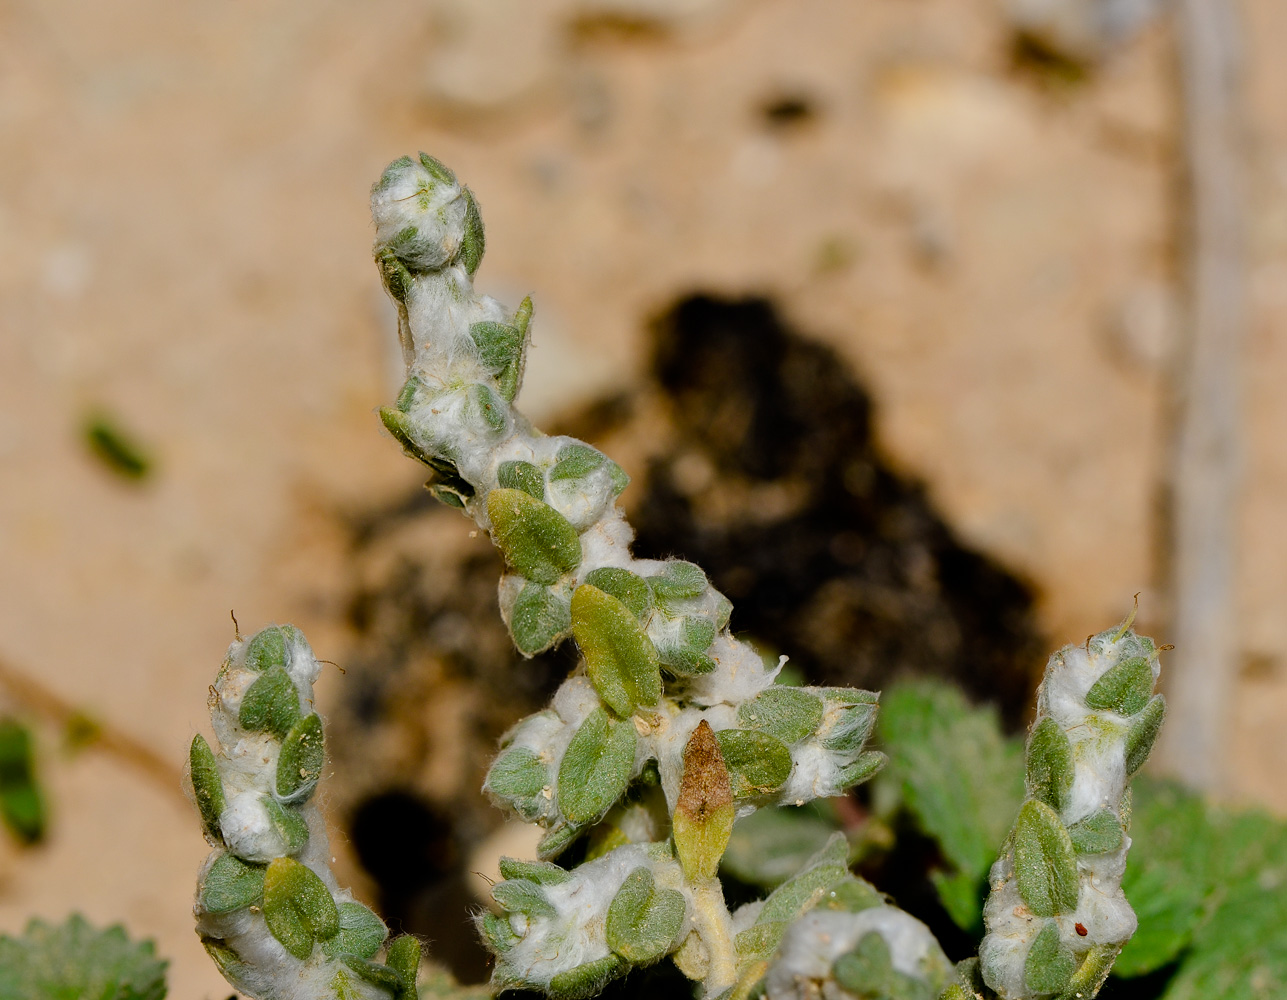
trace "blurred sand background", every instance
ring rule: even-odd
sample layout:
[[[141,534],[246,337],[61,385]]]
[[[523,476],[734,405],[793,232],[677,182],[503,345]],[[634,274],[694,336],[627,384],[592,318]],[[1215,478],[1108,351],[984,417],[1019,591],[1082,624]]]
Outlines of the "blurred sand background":
[[[172,775],[93,749],[71,755],[54,725],[38,729],[53,821],[46,845],[24,853],[0,836],[0,932],[79,909],[98,922],[122,920],[170,958],[173,997],[227,997],[190,928],[193,875],[207,850],[177,783],[188,739],[206,723],[204,692],[232,635],[231,608],[247,632],[271,620],[298,622],[322,657],[342,657],[342,539],[335,513],[403,492],[420,474],[380,428],[375,410],[400,384],[392,317],[369,259],[368,187],[391,158],[425,148],[453,166],[478,194],[488,231],[480,287],[511,302],[532,291],[537,321],[523,405],[538,422],[629,381],[639,368],[643,320],[690,289],[773,295],[794,324],[838,350],[875,396],[880,442],[906,473],[920,478],[958,532],[1035,583],[1047,635],[1073,641],[1121,617],[1139,590],[1144,628],[1157,626],[1157,488],[1162,469],[1164,371],[1177,323],[1177,109],[1174,53],[1165,27],[1155,25],[1079,83],[1013,65],[1008,27],[995,0],[744,0],[611,5],[582,0],[386,0],[199,4],[147,1],[0,0],[0,661],[171,763]],[[1228,796],[1287,811],[1287,394],[1287,61],[1287,8],[1278,0],[1245,0],[1252,314],[1246,350],[1245,449],[1239,581],[1243,658],[1234,725],[1238,777]],[[155,473],[137,485],[109,474],[86,450],[81,428],[95,410],[108,412],[155,456]],[[0,708],[32,708],[1,687]]]

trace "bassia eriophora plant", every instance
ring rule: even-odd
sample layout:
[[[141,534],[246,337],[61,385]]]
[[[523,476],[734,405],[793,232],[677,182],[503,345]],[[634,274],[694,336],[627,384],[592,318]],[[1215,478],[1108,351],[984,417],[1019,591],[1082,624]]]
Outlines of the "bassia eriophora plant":
[[[1124,624],[1055,654],[1048,666],[1027,751],[1027,798],[993,868],[981,956],[954,967],[928,929],[849,871],[847,842],[839,833],[795,875],[758,903],[728,908],[717,872],[735,820],[754,811],[842,794],[878,771],[885,756],[865,747],[877,710],[877,694],[848,688],[787,686],[754,649],[728,632],[731,604],[690,561],[634,559],[632,531],[616,501],[630,479],[612,459],[579,440],[539,433],[516,409],[533,315],[530,298],[513,311],[472,289],[485,246],[478,203],[445,165],[424,154],[392,163],[372,190],[378,271],[396,307],[408,379],[381,420],[409,455],[431,470],[430,490],[487,531],[505,559],[498,604],[516,647],[527,656],[571,639],[582,657],[546,710],[521,720],[506,734],[483,788],[498,806],[543,828],[538,859],[502,859],[494,910],[479,916],[478,929],[495,958],[493,989],[536,989],[561,1000],[590,997],[637,966],[672,959],[704,998],[923,998],[1093,996],[1136,923],[1120,887],[1128,841],[1129,778],[1145,760],[1161,722],[1157,649]],[[311,704],[318,663],[298,629],[275,625],[232,645],[210,694],[215,743],[193,739],[190,782],[213,852],[201,875],[196,907],[201,938],[230,983],[258,998],[415,997],[420,947],[406,935],[389,943],[383,922],[334,883],[318,813],[309,802],[325,760],[322,722]],[[579,865],[563,868],[558,859],[579,841]]]

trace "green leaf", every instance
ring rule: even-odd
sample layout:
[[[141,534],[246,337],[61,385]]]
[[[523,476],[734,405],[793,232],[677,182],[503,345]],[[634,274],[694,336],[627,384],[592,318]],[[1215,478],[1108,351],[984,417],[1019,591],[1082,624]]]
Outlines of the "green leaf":
[[[1134,719],[1127,734],[1125,746],[1125,758],[1127,777],[1134,775],[1148,758],[1164,720],[1166,712],[1164,696],[1158,695],[1150,700],[1140,715]]]
[[[1085,700],[1088,707],[1097,710],[1107,710],[1128,716],[1137,714],[1148,702],[1152,693],[1154,682],[1151,664],[1147,658],[1138,656],[1124,659],[1108,670],[1097,680],[1087,693]]]
[[[556,911],[546,897],[540,884],[524,879],[502,881],[491,888],[491,896],[505,911],[525,913],[530,916],[556,916]]]
[[[393,939],[386,952],[386,964],[401,976],[408,989],[410,997],[415,1000],[416,994],[415,988],[421,957],[421,944],[413,935],[405,934]]]
[[[297,691],[293,682],[283,667],[275,665],[253,682],[243,696],[239,713],[239,720],[242,727],[252,732],[268,732],[281,739],[285,738],[301,716]]]
[[[481,916],[479,927],[485,943],[495,954],[499,955],[509,950],[521,940],[520,936],[514,931],[509,918],[485,911]]]
[[[262,801],[275,831],[281,839],[284,846],[284,853],[293,855],[299,852],[308,843],[309,833],[307,823],[297,807],[280,804],[270,796],[262,796]]]
[[[848,843],[842,833],[835,833],[820,852],[810,859],[807,867],[773,891],[766,900],[756,923],[790,923],[819,903],[833,887],[849,878],[848,861]]]
[[[603,700],[620,716],[630,716],[639,705],[656,706],[661,694],[661,680],[656,650],[631,610],[619,600],[587,583],[577,588],[573,595],[571,605],[572,632],[586,659],[589,677]]]
[[[207,872],[199,888],[199,899],[201,907],[211,913],[225,913],[258,904],[263,899],[265,872],[264,865],[252,865],[229,853],[224,853],[217,858]]]
[[[8,1000],[162,1000],[166,993],[166,962],[155,957],[152,941],[133,942],[119,924],[102,931],[93,927],[77,914],[57,927],[38,920],[29,921],[21,937],[0,936],[0,996]]]
[[[580,826],[597,820],[624,794],[633,769],[637,739],[635,728],[632,721],[614,722],[603,709],[596,709],[583,722],[572,739],[561,761],[558,774],[558,803],[563,814],[572,824]]]
[[[499,485],[501,488],[521,490],[538,500],[544,500],[544,478],[540,470],[533,464],[523,461],[507,461],[500,464],[497,471]]]
[[[836,959],[831,971],[838,985],[861,1000],[934,1000],[938,992],[927,982],[894,970],[888,945],[881,934],[873,931],[861,937],[852,950]]]
[[[401,976],[394,970],[382,964],[366,960],[354,955],[346,955],[342,957],[343,964],[364,981],[396,996],[402,995],[406,986]],[[358,1000],[363,995],[358,990],[352,990],[352,1000]]]
[[[738,708],[738,721],[743,727],[764,730],[788,745],[794,745],[816,732],[822,721],[824,706],[822,701],[811,693],[775,684]]]
[[[189,755],[190,773],[195,801],[202,819],[203,827],[210,838],[217,840],[222,839],[219,818],[226,805],[224,790],[214,755],[208,743],[201,734],[196,734],[191,742]]]
[[[701,568],[690,562],[678,560],[667,562],[662,573],[647,579],[657,602],[664,605],[677,600],[691,599],[701,596],[708,586],[707,578]]]
[[[582,828],[568,824],[558,824],[549,829],[539,842],[537,848],[538,856],[543,859],[548,859],[556,857],[569,847],[580,835]]]
[[[636,965],[648,964],[661,958],[669,951],[684,922],[686,905],[683,895],[675,889],[657,888],[652,871],[646,867],[638,867],[628,875],[610,904],[606,922],[606,940],[613,951]]]
[[[491,793],[508,802],[524,818],[535,821],[542,813],[541,803],[537,799],[545,787],[551,783],[548,767],[536,752],[527,747],[519,746],[504,751],[491,766],[484,783],[484,790]]]
[[[982,910],[986,882],[969,873],[958,872],[948,873],[938,870],[931,870],[930,879],[936,890],[940,902],[956,925],[981,937],[984,928]]]
[[[861,754],[857,760],[841,769],[835,778],[837,787],[843,789],[859,784],[871,778],[883,768],[888,762],[887,754],[877,751],[868,751]]]
[[[555,975],[551,980],[547,991],[552,1000],[587,1000],[598,995],[609,982],[626,971],[629,967],[627,962],[614,953],[603,958]]]
[[[1077,965],[1074,955],[1061,941],[1057,924],[1050,920],[1042,928],[1030,946],[1025,962],[1025,984],[1032,993],[1054,993],[1064,989],[1070,982]]]
[[[571,630],[571,611],[567,601],[548,587],[529,580],[520,592],[510,613],[510,629],[513,640],[519,651],[527,656],[532,656],[549,648]]]
[[[256,633],[250,640],[246,650],[245,665],[247,669],[262,672],[274,666],[287,666],[287,648],[285,635],[278,626],[270,626]]]
[[[531,580],[548,585],[555,583],[562,575],[575,569],[581,562],[580,541],[573,526],[551,507],[520,490],[499,488],[487,494],[487,511],[493,527],[494,540],[509,564],[517,572]]]
[[[790,751],[781,741],[767,732],[752,730],[731,729],[716,732],[716,739],[728,770],[731,789],[735,799],[772,793],[790,777],[792,762]]]
[[[472,324],[469,329],[469,335],[477,347],[479,357],[483,364],[495,372],[499,372],[518,361],[521,355],[523,343],[523,333],[514,326],[490,321],[483,321]]]
[[[1115,850],[1120,847],[1123,839],[1123,830],[1121,820],[1110,810],[1102,810],[1079,821],[1068,828],[1069,835],[1075,850],[1083,854],[1097,854]]]
[[[505,430],[508,420],[508,408],[505,403],[488,385],[474,384],[467,388],[467,411],[479,425],[494,434],[498,434]]]
[[[277,794],[284,797],[291,797],[305,790],[310,790],[319,780],[324,760],[324,734],[321,719],[316,713],[311,713],[295,724],[285,738],[279,757],[276,774],[276,786]]]
[[[485,232],[480,212],[472,193],[467,187],[461,192],[466,200],[466,212],[464,222],[464,231],[460,245],[459,260],[472,277],[480,264],[485,251]]]
[[[543,886],[561,884],[572,878],[572,874],[565,869],[552,863],[535,861],[525,861],[502,856],[499,862],[500,873],[506,879],[524,879]]]
[[[937,841],[944,856],[957,871],[981,880],[986,876],[1008,832],[1010,824],[1024,798],[1021,744],[1004,738],[994,709],[971,707],[957,689],[939,682],[900,683],[884,693],[877,731],[892,761],[879,779],[878,795],[900,802],[912,813],[921,829]]]
[[[314,941],[334,937],[340,929],[338,908],[325,884],[318,875],[306,866],[290,858],[280,857],[269,864],[265,873],[263,912],[268,928],[275,938],[293,955],[302,960],[307,959],[312,951]]]
[[[658,649],[659,659],[672,673],[689,676],[708,673],[715,669],[715,661],[706,653],[716,636],[715,626],[707,618],[696,616],[685,616],[682,620],[677,640]]]
[[[838,829],[838,824],[829,807],[820,803],[811,803],[802,807],[762,808],[736,821],[726,850],[721,861],[721,871],[748,884],[772,889],[803,868],[809,858],[822,848]]]
[[[0,817],[15,836],[24,844],[32,844],[42,839],[45,829],[45,806],[36,778],[33,742],[30,730],[14,718],[0,717]]]
[[[440,161],[424,152],[419,152],[419,159],[420,163],[433,179],[444,185],[453,185],[457,182],[454,173]],[[406,167],[411,165],[410,157],[404,157]]]
[[[1068,832],[1052,809],[1038,800],[1028,800],[1020,810],[1013,832],[1014,864],[1019,894],[1031,911],[1038,916],[1048,917],[1076,910],[1080,887],[1072,845]]]
[[[352,956],[362,959],[371,959],[378,951],[388,934],[387,928],[378,916],[364,905],[356,902],[343,902],[338,904],[339,930],[335,936],[322,942],[323,952],[332,959],[341,956]]]
[[[652,597],[650,589],[643,578],[628,570],[615,567],[601,567],[590,572],[586,577],[584,582],[614,597],[632,611],[638,618],[642,618],[652,607]]]
[[[1026,757],[1027,785],[1030,794],[1044,802],[1057,812],[1066,808],[1072,788],[1074,777],[1071,742],[1063,729],[1053,718],[1047,717],[1034,727],[1028,741]]]
[[[602,453],[584,444],[575,443],[562,446],[557,453],[555,465],[551,469],[549,477],[551,482],[569,479],[580,479],[601,467],[606,459]]]

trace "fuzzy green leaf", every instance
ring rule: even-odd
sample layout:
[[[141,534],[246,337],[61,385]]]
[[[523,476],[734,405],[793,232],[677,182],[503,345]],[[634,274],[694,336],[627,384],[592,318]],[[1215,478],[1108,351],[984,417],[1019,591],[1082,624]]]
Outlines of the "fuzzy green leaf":
[[[933,1000],[938,992],[927,982],[894,970],[888,945],[880,933],[869,932],[860,939],[852,950],[841,956],[834,962],[832,972],[837,984],[860,1000]]]
[[[598,820],[625,792],[633,769],[637,739],[635,728],[630,720],[619,722],[610,720],[605,709],[596,709],[583,722],[572,739],[560,764],[558,776],[558,802],[563,815],[572,823],[579,826]]]
[[[1029,737],[1026,754],[1027,786],[1030,794],[1044,802],[1057,812],[1066,808],[1072,788],[1074,776],[1071,742],[1064,731],[1054,719],[1047,717],[1036,726]]]
[[[1110,810],[1102,810],[1079,821],[1068,828],[1069,835],[1075,850],[1082,854],[1097,854],[1115,850],[1120,847],[1123,839],[1123,830],[1121,820]]]
[[[262,801],[275,831],[281,839],[284,846],[284,853],[293,855],[299,852],[308,843],[309,833],[307,823],[297,807],[281,804],[269,796],[263,796]]]
[[[465,188],[462,193],[466,200],[466,213],[464,221],[464,233],[460,245],[459,260],[471,276],[476,272],[485,252],[485,233],[480,211],[470,189]]]
[[[1048,917],[1075,910],[1080,888],[1072,844],[1068,832],[1052,809],[1038,800],[1028,800],[1020,810],[1013,832],[1014,863],[1018,890],[1027,907],[1038,916]]]
[[[656,650],[631,610],[619,600],[589,584],[576,588],[571,603],[572,632],[585,657],[589,676],[599,694],[614,712],[623,717],[631,715],[638,706],[653,706],[661,696],[661,679]]]
[[[328,957],[353,956],[362,959],[370,959],[376,954],[388,935],[388,930],[379,917],[364,905],[356,902],[343,902],[338,904],[339,930],[335,936],[322,942],[323,951]]]
[[[715,669],[715,661],[706,652],[717,635],[714,624],[704,617],[686,616],[682,620],[677,641],[659,648],[659,659],[671,673],[688,676],[708,673]]]
[[[520,652],[527,656],[532,656],[547,649],[570,632],[572,625],[570,608],[567,600],[547,586],[529,580],[520,592],[510,613],[510,628],[513,641]]]
[[[306,866],[289,858],[279,857],[270,864],[265,872],[263,914],[270,932],[291,954],[302,960],[309,958],[315,940],[325,940],[335,936],[340,928],[338,908],[325,884],[318,875]]]
[[[536,800],[544,788],[551,783],[549,769],[536,752],[529,748],[520,746],[511,748],[503,752],[492,765],[485,780],[484,789],[506,801],[524,818],[535,821],[541,814],[541,803]]]
[[[323,727],[320,717],[315,713],[311,713],[295,724],[285,738],[279,757],[276,774],[276,794],[289,798],[312,788],[319,780],[325,756]]]
[[[506,879],[524,879],[543,886],[561,884],[572,878],[572,874],[560,866],[546,862],[520,860],[502,856],[499,862],[500,873]]]
[[[548,585],[555,583],[562,575],[575,569],[581,562],[580,541],[573,526],[551,507],[520,490],[499,488],[487,494],[487,511],[493,527],[494,540],[509,564],[517,572],[531,580]]]
[[[476,345],[479,357],[483,364],[495,372],[499,372],[518,361],[521,355],[523,343],[523,333],[515,327],[505,324],[489,321],[483,321],[472,324],[469,329],[469,335]]]
[[[601,467],[606,459],[602,453],[584,444],[575,443],[562,446],[557,453],[555,465],[551,469],[549,476],[551,482],[570,479],[580,479]]]
[[[675,560],[667,563],[662,573],[646,579],[658,603],[663,605],[674,601],[700,597],[705,591],[708,585],[705,573],[696,565],[688,561]]]
[[[494,435],[504,431],[508,423],[508,409],[504,401],[488,385],[474,384],[467,388],[467,411],[480,427]]]
[[[190,745],[189,762],[193,793],[207,835],[216,840],[222,839],[219,818],[226,805],[224,790],[214,755],[209,745],[202,735],[196,733]]]
[[[547,991],[552,1000],[587,1000],[598,995],[608,983],[629,969],[629,964],[617,955],[608,955],[603,958],[555,975],[551,980]]]
[[[1158,695],[1151,699],[1143,710],[1132,722],[1127,734],[1125,746],[1125,758],[1127,777],[1134,775],[1148,758],[1165,718],[1166,710],[1164,696]]]
[[[283,667],[275,665],[253,682],[243,696],[239,712],[240,725],[251,732],[268,732],[281,739],[285,738],[301,716],[298,696],[294,683]]]
[[[270,626],[256,633],[250,640],[246,650],[245,661],[245,668],[261,672],[275,666],[287,666],[287,647],[285,635],[278,626]]]
[[[1025,984],[1034,993],[1054,993],[1064,989],[1071,979],[1077,964],[1073,953],[1061,942],[1057,924],[1050,920],[1042,928],[1030,946],[1025,962]]]
[[[738,721],[743,727],[764,730],[788,745],[794,745],[816,732],[823,719],[823,702],[813,694],[786,686],[774,685],[740,706],[738,710]]]
[[[491,896],[505,911],[526,913],[530,916],[553,916],[557,913],[552,905],[547,899],[541,886],[526,879],[505,880],[492,887]]]
[[[730,786],[735,798],[767,794],[776,790],[789,778],[792,766],[791,754],[786,745],[768,732],[753,730],[731,729],[716,733],[716,739],[729,772]]]
[[[386,965],[400,975],[409,988],[408,992],[414,1000],[416,993],[415,989],[421,957],[421,944],[416,938],[407,933],[394,939],[389,946],[386,953]]]
[[[155,957],[152,941],[132,942],[119,924],[102,931],[93,927],[77,914],[58,927],[39,920],[29,921],[21,937],[0,936],[0,996],[8,1000],[162,1000],[166,993],[166,962]]]
[[[545,500],[544,478],[540,470],[533,464],[523,461],[507,461],[500,464],[497,470],[498,482],[501,488],[521,490],[538,500]]]
[[[849,877],[848,862],[848,844],[843,834],[837,832],[809,861],[806,868],[774,890],[767,899],[757,918],[757,923],[790,923],[820,902],[832,888]]]
[[[211,913],[224,913],[259,904],[263,896],[265,873],[264,865],[252,865],[229,853],[224,853],[217,858],[206,873],[199,890],[199,901],[202,908]]]
[[[643,578],[628,570],[615,567],[604,567],[591,571],[585,578],[585,583],[605,592],[617,599],[634,613],[638,618],[642,618],[652,607],[652,597],[650,589]]]
[[[872,777],[885,767],[889,759],[883,752],[875,751],[867,751],[862,753],[856,761],[842,768],[836,777],[836,786],[845,789],[864,782]]]
[[[1152,693],[1154,682],[1151,664],[1146,657],[1130,657],[1122,660],[1103,674],[1088,691],[1085,699],[1088,707],[1097,710],[1109,710],[1127,716],[1134,715],[1146,706]]]
[[[686,905],[683,895],[675,889],[657,888],[652,871],[646,867],[638,867],[628,875],[609,907],[606,923],[606,940],[612,950],[636,965],[648,964],[659,959],[669,951],[684,921]]]

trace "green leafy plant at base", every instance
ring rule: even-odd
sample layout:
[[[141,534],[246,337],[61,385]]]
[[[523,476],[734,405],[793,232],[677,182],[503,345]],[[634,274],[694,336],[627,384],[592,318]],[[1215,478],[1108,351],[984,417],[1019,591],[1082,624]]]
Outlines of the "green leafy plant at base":
[[[0,998],[10,1000],[162,1000],[166,993],[165,976],[166,962],[155,957],[152,942],[132,943],[119,925],[100,932],[77,915],[59,927],[32,920],[21,937],[0,936]]]

